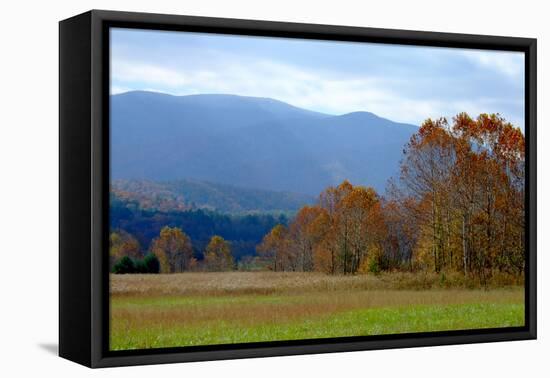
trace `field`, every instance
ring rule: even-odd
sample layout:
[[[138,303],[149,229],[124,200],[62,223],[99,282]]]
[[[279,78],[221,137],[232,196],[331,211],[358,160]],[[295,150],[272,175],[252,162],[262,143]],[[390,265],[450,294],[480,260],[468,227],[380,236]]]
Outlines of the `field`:
[[[511,285],[501,288],[465,288],[441,276],[395,273],[380,275],[330,276],[318,273],[228,272],[224,273],[191,273],[152,275],[111,275],[111,313],[110,348],[116,350],[287,340],[466,329],[472,329],[520,326],[524,325],[524,287]]]

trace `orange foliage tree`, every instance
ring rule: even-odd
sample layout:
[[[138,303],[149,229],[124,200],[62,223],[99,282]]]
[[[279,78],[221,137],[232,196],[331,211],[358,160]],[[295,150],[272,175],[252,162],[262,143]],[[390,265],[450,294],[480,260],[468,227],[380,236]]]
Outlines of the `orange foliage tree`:
[[[417,204],[417,218],[419,234],[418,256],[432,255],[431,266],[436,272],[449,269],[461,271],[466,275],[475,273],[483,283],[495,269],[517,274],[523,273],[524,257],[524,182],[525,140],[521,131],[497,115],[482,114],[475,120],[464,113],[454,116],[452,126],[443,119],[436,121],[429,120],[424,123],[405,148],[401,171],[401,189],[406,199]]]
[[[267,235],[265,235],[261,243],[256,248],[258,254],[268,262],[267,266],[271,270],[276,271],[295,270],[296,266],[294,256],[291,255],[289,245],[288,229],[286,226],[279,224],[274,227]]]
[[[380,200],[374,189],[360,186],[354,186],[346,180],[337,187],[330,187],[321,194],[317,205],[304,207],[298,213],[288,228],[278,224],[264,239],[257,249],[262,256],[269,255],[272,260],[274,270],[303,271],[319,270],[329,273],[339,273],[348,274],[356,272],[370,252],[379,248],[383,240],[384,230]]]

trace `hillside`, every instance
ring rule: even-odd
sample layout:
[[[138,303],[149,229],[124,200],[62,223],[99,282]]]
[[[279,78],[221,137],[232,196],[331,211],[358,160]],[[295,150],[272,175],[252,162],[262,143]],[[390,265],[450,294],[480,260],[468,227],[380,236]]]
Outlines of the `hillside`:
[[[327,115],[298,108],[273,99],[223,95],[174,96],[142,91],[119,94],[111,96],[111,172],[113,179],[141,179],[159,181],[190,179],[272,191],[283,191],[316,195],[325,188],[347,178],[355,184],[370,185],[383,192],[388,178],[397,173],[403,146],[418,128],[412,125],[396,123],[367,112],[356,112],[338,116]]]
[[[117,197],[137,202],[141,209],[164,211],[181,211],[197,209],[205,209],[225,213],[290,212],[297,211],[300,207],[315,202],[315,197],[307,195],[288,192],[280,192],[243,188],[229,185],[193,180],[181,180],[166,182],[156,182],[148,180],[114,180],[111,184],[111,190]]]

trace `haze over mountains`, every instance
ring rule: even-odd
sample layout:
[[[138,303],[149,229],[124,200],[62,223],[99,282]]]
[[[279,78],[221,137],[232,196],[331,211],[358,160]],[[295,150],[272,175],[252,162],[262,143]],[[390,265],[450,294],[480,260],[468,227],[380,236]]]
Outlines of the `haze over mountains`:
[[[355,184],[372,186],[382,193],[389,177],[397,174],[403,148],[417,128],[413,125],[393,122],[367,112],[357,112],[336,116],[309,111],[273,99],[223,95],[205,95],[175,96],[152,92],[135,91],[111,96],[111,179],[140,179],[158,181],[195,180],[263,190],[293,192],[316,196],[329,185],[336,185],[346,178]]]

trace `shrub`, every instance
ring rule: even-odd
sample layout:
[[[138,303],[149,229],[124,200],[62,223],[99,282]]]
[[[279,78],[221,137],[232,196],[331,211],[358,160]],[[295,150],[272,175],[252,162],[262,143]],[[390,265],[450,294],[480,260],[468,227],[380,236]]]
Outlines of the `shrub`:
[[[147,268],[143,260],[135,260],[135,268],[133,273],[138,273],[142,274],[144,273],[148,273]]]
[[[379,274],[381,270],[380,265],[378,259],[374,258],[373,258],[369,260],[368,268],[369,272],[376,275],[377,274]]]
[[[154,254],[150,253],[143,259],[133,259],[128,256],[125,256],[116,263],[111,271],[116,274],[124,274],[139,273],[143,274],[152,273],[160,273],[160,263],[157,257]]]
[[[115,264],[113,268],[113,272],[116,274],[124,274],[135,273],[136,271],[136,265],[133,260],[129,257],[128,256],[124,256]]]
[[[145,273],[155,273],[155,274],[160,272],[160,263],[155,254],[149,253],[142,261],[142,263],[145,269]]]

